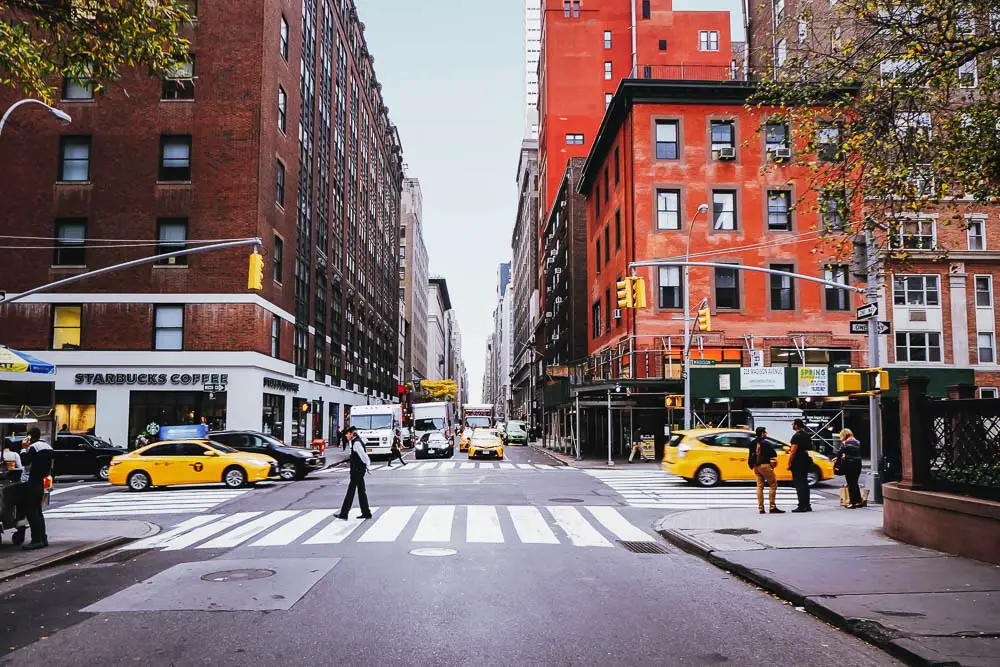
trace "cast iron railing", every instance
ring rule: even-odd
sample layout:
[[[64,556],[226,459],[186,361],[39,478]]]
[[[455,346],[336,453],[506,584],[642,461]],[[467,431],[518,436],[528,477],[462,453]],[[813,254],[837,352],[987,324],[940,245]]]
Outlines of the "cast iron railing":
[[[930,474],[936,489],[978,497],[1000,500],[1000,399],[929,401],[928,406],[931,431]]]

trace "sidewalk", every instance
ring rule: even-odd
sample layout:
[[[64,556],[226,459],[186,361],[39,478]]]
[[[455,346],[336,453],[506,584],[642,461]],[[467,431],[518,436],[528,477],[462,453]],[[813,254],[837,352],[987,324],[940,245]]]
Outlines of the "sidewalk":
[[[828,622],[878,646],[913,665],[1000,666],[1000,567],[897,542],[882,535],[882,509],[815,508],[810,514],[760,515],[755,509],[695,510],[665,516],[655,525],[658,532],[670,542],[756,584]]]
[[[10,532],[4,533],[4,540],[0,547],[0,582],[45,568],[73,561],[159,532],[160,528],[156,525],[145,521],[129,520],[51,519],[46,519],[46,530],[49,536],[49,547],[33,551],[25,551],[10,542]]]
[[[628,464],[627,457],[614,460],[615,466],[608,466],[606,459],[597,459],[593,458],[578,460],[573,456],[543,448],[537,441],[531,441],[528,446],[550,457],[560,464],[577,468],[602,469],[625,467],[642,470],[662,470],[661,464],[654,462],[642,463],[637,455],[634,463]]]

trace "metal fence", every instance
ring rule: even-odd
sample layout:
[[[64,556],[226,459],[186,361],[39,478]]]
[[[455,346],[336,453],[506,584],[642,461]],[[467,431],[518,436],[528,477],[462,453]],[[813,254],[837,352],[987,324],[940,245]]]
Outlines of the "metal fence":
[[[742,83],[754,80],[744,74],[735,63],[731,65],[704,65],[690,64],[668,65],[636,65],[631,74],[631,79],[704,81],[721,82],[727,81]]]
[[[937,490],[954,492],[975,497],[1000,500],[1000,399],[961,399],[928,402],[929,418],[931,423],[930,462],[930,475]]]

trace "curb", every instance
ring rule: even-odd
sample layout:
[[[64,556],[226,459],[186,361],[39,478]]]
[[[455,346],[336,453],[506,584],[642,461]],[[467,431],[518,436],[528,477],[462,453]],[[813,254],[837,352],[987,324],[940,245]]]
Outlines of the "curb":
[[[960,662],[947,658],[921,645],[911,637],[899,636],[896,632],[877,623],[862,618],[847,618],[793,587],[784,584],[777,580],[715,554],[709,546],[678,531],[662,526],[669,517],[664,517],[654,525],[654,530],[667,541],[681,550],[698,557],[759,587],[798,607],[802,607],[813,616],[866,642],[909,664],[924,667],[961,667]]]
[[[548,457],[562,466],[571,467],[570,463],[560,458],[553,453],[543,448],[533,444],[528,443],[528,447],[543,454]]]
[[[44,560],[28,564],[0,574],[0,583],[4,583],[17,578],[57,566],[70,563],[129,543],[141,538],[119,536],[98,542],[92,543],[82,547],[61,552],[54,555]]]

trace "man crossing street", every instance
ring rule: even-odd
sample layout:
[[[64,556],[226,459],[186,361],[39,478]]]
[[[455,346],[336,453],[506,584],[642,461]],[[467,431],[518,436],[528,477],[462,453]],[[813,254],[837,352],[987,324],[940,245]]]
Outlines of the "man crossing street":
[[[371,460],[358,436],[354,426],[349,426],[346,430],[346,436],[349,442],[350,450],[350,481],[340,513],[334,516],[339,519],[346,520],[354,501],[355,491],[358,495],[361,511],[361,518],[366,519],[372,518],[368,502],[365,481],[365,475],[369,470]]]

